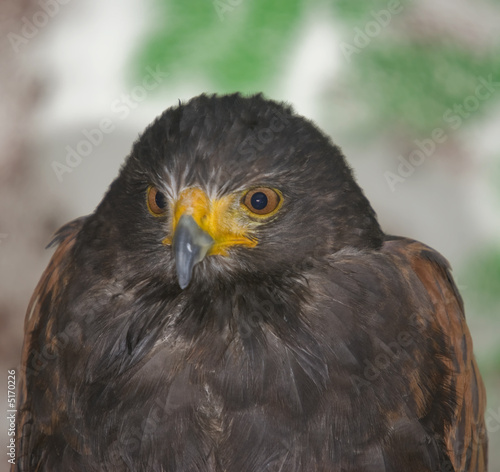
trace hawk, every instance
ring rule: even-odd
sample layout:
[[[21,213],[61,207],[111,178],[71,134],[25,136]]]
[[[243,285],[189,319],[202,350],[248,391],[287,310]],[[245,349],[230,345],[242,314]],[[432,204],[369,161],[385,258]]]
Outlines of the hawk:
[[[463,305],[444,256],[418,241],[385,234],[341,152],[313,123],[294,113],[289,106],[257,96],[232,95],[201,95],[166,111],[145,130],[94,213],[65,225],[53,239],[56,250],[33,295],[26,318],[22,370],[22,397],[17,429],[18,460],[12,470],[29,471],[383,472],[486,471],[487,447],[484,418],[485,392],[474,356]]]

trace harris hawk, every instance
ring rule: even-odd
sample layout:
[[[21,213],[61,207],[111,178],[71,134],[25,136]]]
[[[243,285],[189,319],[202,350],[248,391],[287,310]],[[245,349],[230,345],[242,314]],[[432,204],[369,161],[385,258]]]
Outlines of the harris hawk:
[[[474,357],[461,298],[451,276],[448,263],[438,252],[415,240],[385,235],[341,152],[314,124],[293,112],[289,106],[254,96],[201,96],[169,109],[145,130],[94,213],[65,225],[54,238],[57,248],[34,293],[27,313],[21,377],[21,402],[17,430],[18,457],[15,471],[76,471],[279,472],[486,471],[487,445],[484,421],[485,392]]]

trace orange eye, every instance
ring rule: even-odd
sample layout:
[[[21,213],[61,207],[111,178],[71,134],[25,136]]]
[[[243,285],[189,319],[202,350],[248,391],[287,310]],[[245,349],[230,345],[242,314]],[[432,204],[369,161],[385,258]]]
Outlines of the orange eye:
[[[243,199],[243,204],[253,213],[259,215],[268,215],[277,209],[281,202],[281,198],[277,191],[270,188],[260,187],[258,188],[254,188],[247,192]]]
[[[164,194],[157,189],[156,187],[150,186],[147,191],[147,203],[149,211],[155,216],[160,216],[164,214],[167,208],[167,200]]]

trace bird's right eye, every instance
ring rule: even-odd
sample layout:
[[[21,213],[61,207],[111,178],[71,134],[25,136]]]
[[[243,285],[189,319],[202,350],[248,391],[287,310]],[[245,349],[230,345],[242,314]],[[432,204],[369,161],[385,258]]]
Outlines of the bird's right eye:
[[[164,194],[155,187],[153,186],[149,186],[147,192],[147,203],[148,209],[153,216],[160,216],[164,215],[167,209],[167,200]]]

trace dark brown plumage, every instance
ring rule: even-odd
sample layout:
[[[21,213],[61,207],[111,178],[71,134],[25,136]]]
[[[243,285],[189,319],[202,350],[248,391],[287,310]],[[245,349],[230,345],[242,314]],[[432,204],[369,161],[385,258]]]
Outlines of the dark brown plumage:
[[[18,426],[19,459],[13,470],[54,471],[179,471],[278,472],[486,471],[487,445],[484,423],[485,393],[473,354],[462,302],[443,256],[413,239],[386,236],[339,150],[311,124],[285,106],[259,97],[230,96],[201,96],[165,112],[143,134],[95,213],[64,226],[54,239],[58,247],[33,296],[28,310],[23,358],[22,403]]]

